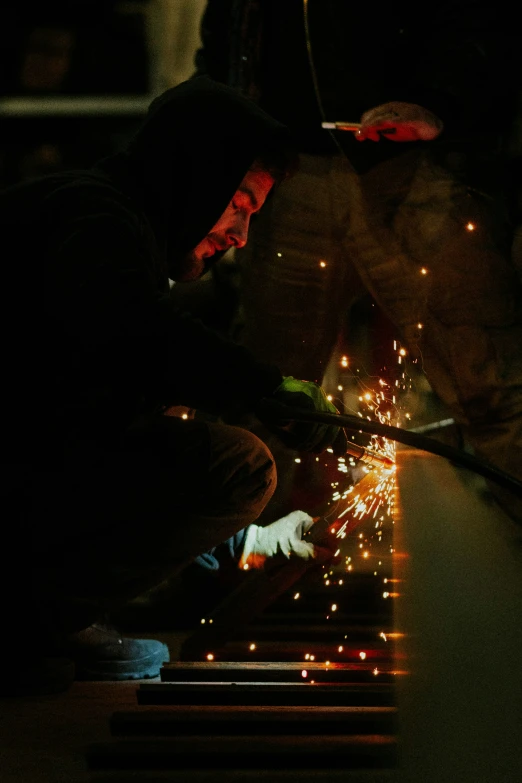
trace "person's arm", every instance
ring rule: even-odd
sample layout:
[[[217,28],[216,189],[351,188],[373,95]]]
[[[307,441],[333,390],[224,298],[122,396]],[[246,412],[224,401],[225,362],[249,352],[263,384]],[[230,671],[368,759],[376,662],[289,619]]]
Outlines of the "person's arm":
[[[245,349],[223,338],[177,308],[164,287],[166,276],[159,260],[154,260],[149,239],[144,237],[141,225],[133,216],[110,205],[97,204],[97,209],[91,208],[67,222],[67,230],[56,235],[49,257],[49,270],[44,291],[49,318],[76,343],[78,353],[95,362],[97,368],[120,385],[169,404],[180,404],[218,414],[235,406],[250,410],[260,397],[270,394],[283,380],[278,368],[261,364]]]
[[[251,524],[218,546],[196,558],[195,562],[198,567],[215,574],[229,573],[237,569],[246,570],[263,568],[267,562],[277,558],[278,562],[297,558],[301,560],[323,563],[334,559],[338,541],[334,538],[320,546],[304,539],[306,535],[311,529],[315,521],[309,514],[301,510],[295,510],[266,526]]]
[[[281,406],[286,420],[287,406],[332,413],[338,412],[322,389],[315,383],[282,375],[277,367],[259,362],[249,351],[208,328],[188,314],[180,311],[171,298],[165,269],[143,218],[139,218],[120,201],[98,192],[96,198],[82,196],[81,204],[75,203],[76,190],[64,190],[53,212],[68,218],[51,238],[44,294],[48,317],[54,322],[57,333],[67,335],[73,346],[76,366],[83,362],[82,373],[87,378],[93,373],[98,385],[118,388],[166,406],[180,405],[223,416],[230,412],[252,412],[288,446],[297,450],[319,453],[331,447],[339,454],[346,452],[346,438],[343,428],[315,422],[289,422],[281,419]],[[263,402],[268,398],[273,402],[268,408]]]

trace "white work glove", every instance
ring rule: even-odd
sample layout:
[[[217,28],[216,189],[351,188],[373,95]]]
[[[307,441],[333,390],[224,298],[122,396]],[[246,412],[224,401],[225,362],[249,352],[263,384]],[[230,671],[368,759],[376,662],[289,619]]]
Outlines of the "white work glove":
[[[444,127],[442,121],[434,114],[420,105],[403,102],[389,102],[373,108],[363,114],[361,118],[361,126],[355,133],[355,138],[360,141],[367,139],[378,142],[383,135],[390,140],[399,142],[426,141],[432,140],[439,136]]]
[[[243,569],[263,567],[266,560],[280,554],[288,559],[293,556],[308,560],[316,557],[316,549],[322,551],[311,543],[302,540],[303,536],[308,532],[314,523],[313,518],[304,511],[297,510],[265,527],[258,526],[254,524],[248,525],[242,555],[238,566]]]

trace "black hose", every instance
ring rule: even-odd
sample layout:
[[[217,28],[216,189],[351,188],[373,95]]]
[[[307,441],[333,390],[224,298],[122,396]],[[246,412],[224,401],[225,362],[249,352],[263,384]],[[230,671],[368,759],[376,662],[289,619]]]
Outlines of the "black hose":
[[[381,436],[406,445],[441,456],[486,478],[511,491],[517,495],[522,497],[522,481],[477,457],[426,436],[396,427],[367,420],[352,415],[313,411],[306,409],[290,407],[276,401],[266,398],[260,402],[260,410],[265,418],[273,418],[274,422],[305,421],[330,425]]]

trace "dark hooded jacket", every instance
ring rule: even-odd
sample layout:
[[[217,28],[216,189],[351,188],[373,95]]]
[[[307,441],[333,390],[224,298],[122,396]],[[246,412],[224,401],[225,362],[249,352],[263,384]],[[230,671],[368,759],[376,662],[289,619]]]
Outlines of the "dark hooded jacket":
[[[92,170],[61,173],[18,185],[0,194],[0,213],[4,249],[2,323],[2,412],[4,420],[4,454],[6,459],[62,459],[68,447],[87,438],[103,444],[119,436],[136,415],[171,405],[187,405],[216,415],[232,407],[250,409],[260,398],[272,392],[281,381],[279,369],[258,363],[250,353],[214,333],[176,308],[169,294],[169,277],[174,279],[176,263],[203,239],[225,209],[249,167],[262,148],[288,146],[288,131],[252,103],[228,88],[203,78],[176,86],[154,101],[142,126],[125,151],[100,162]]]

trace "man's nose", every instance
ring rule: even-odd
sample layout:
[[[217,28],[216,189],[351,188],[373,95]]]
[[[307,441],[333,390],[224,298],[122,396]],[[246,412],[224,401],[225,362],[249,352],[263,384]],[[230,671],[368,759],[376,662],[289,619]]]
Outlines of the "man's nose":
[[[229,236],[234,246],[240,248],[244,247],[246,245],[248,238],[249,220],[250,220],[249,216],[238,216],[237,220],[229,233]]]

